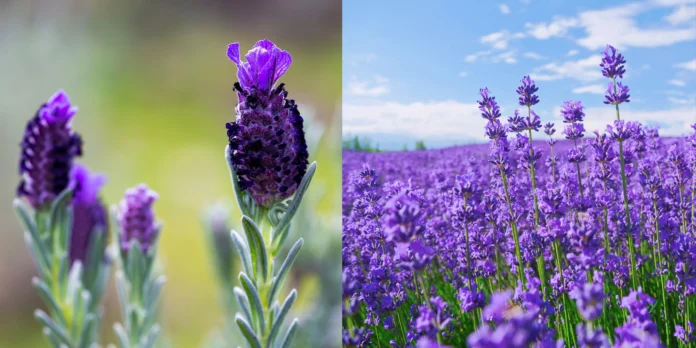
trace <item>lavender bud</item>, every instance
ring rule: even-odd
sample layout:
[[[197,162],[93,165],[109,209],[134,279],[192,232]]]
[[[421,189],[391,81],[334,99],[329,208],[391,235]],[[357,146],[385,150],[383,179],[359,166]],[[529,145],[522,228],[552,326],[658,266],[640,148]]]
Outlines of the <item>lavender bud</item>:
[[[231,161],[238,179],[239,188],[249,193],[257,205],[268,207],[289,197],[295,192],[307,169],[308,161],[308,153],[303,128],[303,120],[294,101],[288,98],[283,83],[274,88],[274,84],[288,69],[292,61],[290,54],[280,49],[268,40],[261,40],[246,55],[247,62],[240,61],[239,43],[229,44],[227,55],[237,65],[239,82],[235,84],[239,100],[236,108],[237,118],[234,122],[227,123],[227,131]]]
[[[106,181],[105,175],[97,174],[91,174],[86,167],[75,163],[70,174],[71,178],[71,186],[74,191],[72,203],[73,215],[73,222],[70,243],[69,255],[71,264],[78,260],[84,262],[88,251],[93,234],[98,232],[103,233],[108,237],[108,227],[106,210],[105,206],[99,197],[99,191]]]
[[[536,87],[535,83],[529,76],[525,76],[521,81],[522,85],[518,87],[516,91],[519,96],[519,104],[522,106],[526,106],[530,107],[537,104],[539,100],[538,96],[534,95],[538,90],[538,87]]]
[[[40,107],[36,114],[27,124],[23,139],[20,145],[21,151],[19,166],[19,173],[22,177],[17,192],[17,197],[25,197],[36,209],[51,203],[60,193],[68,187],[70,180],[70,173],[74,157],[81,155],[81,140],[78,134],[73,132],[70,121],[77,111],[77,108],[72,106],[68,96],[60,89],[44,104]]]
[[[158,196],[155,192],[151,190],[145,184],[141,184],[133,188],[126,190],[125,194],[119,205],[119,210],[117,219],[121,229],[120,236],[120,247],[123,253],[127,253],[130,248],[133,241],[137,241],[146,255],[157,237],[158,229],[152,207]]]

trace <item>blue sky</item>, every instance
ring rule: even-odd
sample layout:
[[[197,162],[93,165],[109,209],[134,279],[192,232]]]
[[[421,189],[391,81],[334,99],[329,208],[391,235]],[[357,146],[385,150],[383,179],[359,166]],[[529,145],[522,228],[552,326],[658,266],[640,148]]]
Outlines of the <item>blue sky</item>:
[[[476,107],[479,88],[488,87],[500,103],[504,117],[511,115],[517,106],[516,87],[524,75],[530,74],[537,84],[541,101],[535,109],[544,123],[558,121],[560,105],[566,100],[581,100],[586,107],[588,130],[602,129],[613,119],[613,109],[601,103],[608,80],[602,77],[599,66],[602,51],[607,43],[615,45],[628,60],[624,81],[631,89],[631,103],[622,105],[622,118],[660,125],[662,135],[680,135],[688,132],[688,125],[696,121],[696,0],[651,0],[632,2],[591,1],[569,2],[530,0],[490,1],[433,1],[426,5],[421,1],[384,1],[350,0],[343,3],[343,135],[367,136],[384,148],[398,149],[421,138],[432,147],[483,141],[483,121]]]

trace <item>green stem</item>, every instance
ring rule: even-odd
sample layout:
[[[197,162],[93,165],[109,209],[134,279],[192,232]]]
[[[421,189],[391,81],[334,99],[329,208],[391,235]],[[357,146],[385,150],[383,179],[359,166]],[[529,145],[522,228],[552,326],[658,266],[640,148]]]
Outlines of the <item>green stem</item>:
[[[509,194],[508,186],[507,177],[504,172],[503,168],[500,168],[504,189],[505,198],[507,203],[510,216],[511,220],[510,222],[512,230],[513,237],[515,245],[515,250],[516,256],[518,263],[518,276],[523,285],[523,288],[526,289],[526,283],[525,279],[523,275],[524,271],[524,266],[521,255],[517,226],[516,222],[512,220],[514,214],[512,208],[511,200]]]

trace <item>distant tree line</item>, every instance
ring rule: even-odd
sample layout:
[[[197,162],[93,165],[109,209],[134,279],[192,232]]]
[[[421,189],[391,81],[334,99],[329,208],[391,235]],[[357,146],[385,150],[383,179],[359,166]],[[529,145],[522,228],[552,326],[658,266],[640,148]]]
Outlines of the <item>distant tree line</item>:
[[[367,137],[361,137],[355,136],[351,138],[343,138],[342,145],[343,149],[365,152],[384,152],[379,148],[379,144],[373,144],[371,139]],[[414,150],[418,151],[421,150],[426,150],[425,142],[419,139],[415,144]],[[406,143],[401,151],[409,151],[408,145]]]

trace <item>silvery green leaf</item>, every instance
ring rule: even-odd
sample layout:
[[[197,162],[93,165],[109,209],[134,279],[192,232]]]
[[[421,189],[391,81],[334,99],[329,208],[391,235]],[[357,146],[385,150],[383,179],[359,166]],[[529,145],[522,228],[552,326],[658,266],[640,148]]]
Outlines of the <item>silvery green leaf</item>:
[[[253,283],[248,277],[247,275],[242,272],[239,276],[239,279],[246,293],[247,298],[250,302],[251,306],[252,318],[254,318],[256,323],[258,323],[258,329],[262,335],[265,334],[265,322],[263,313],[263,309],[257,289]]]
[[[113,327],[116,334],[117,340],[120,348],[129,348],[130,346],[128,334],[124,328],[120,323],[116,323]]]
[[[253,321],[253,316],[252,318],[251,312],[250,305],[247,297],[243,290],[238,287],[234,287],[233,291],[236,298],[246,319],[251,322]]]
[[[301,237],[293,246],[289,252],[286,258],[280,268],[277,275],[273,278],[271,289],[270,288],[268,303],[273,303],[285,280],[288,274],[290,269],[296,258],[304,242]]]
[[[249,210],[247,205],[243,198],[243,193],[238,185],[238,179],[235,171],[233,167],[232,161],[230,157],[229,144],[225,148],[225,159],[229,169],[235,195],[238,204],[243,215],[249,215]]]
[[[159,334],[160,330],[160,329],[159,325],[154,324],[152,327],[149,331],[148,334],[141,339],[139,348],[149,348],[153,346]]]
[[[51,291],[42,280],[35,277],[32,280],[32,286],[36,289],[40,296],[48,306],[50,312],[53,313],[53,316],[57,317],[60,325],[65,326],[66,324],[66,320],[63,313],[58,304]]]
[[[143,285],[145,278],[145,273],[146,262],[144,254],[140,244],[137,240],[133,240],[128,251],[126,270],[127,270],[126,275],[131,286],[130,291],[135,293],[138,298],[141,298]]]
[[[280,311],[274,321],[272,328],[270,332],[268,341],[267,348],[272,348],[272,344],[283,323],[285,317],[289,311],[290,308],[296,299],[297,293],[295,289],[293,289],[284,302],[282,306]]]
[[[307,190],[315,172],[317,164],[314,161],[308,168],[297,189],[290,203],[286,212],[278,224],[274,228],[272,240],[275,240],[284,229],[286,229],[292,219],[299,208],[302,199]],[[279,248],[281,244],[276,247]]]
[[[256,335],[249,324],[244,319],[241,315],[237,314],[235,318],[235,322],[236,322],[251,348],[262,348],[261,344],[258,337]]]
[[[23,202],[19,199],[15,198],[13,202],[16,212],[23,226],[26,233],[31,237],[32,245],[36,251],[37,263],[40,269],[48,269],[49,261],[49,254],[43,241],[40,236],[33,218],[31,218]]]
[[[54,334],[61,344],[71,345],[71,341],[67,333],[64,328],[58,324],[44,312],[41,310],[36,310],[34,313],[35,317],[47,328]]]
[[[278,347],[283,348],[289,348],[299,322],[297,318],[292,321],[285,335],[281,341]]]
[[[242,216],[242,223],[249,245],[249,249],[251,253],[252,264],[256,267],[257,274],[261,274],[261,280],[265,282],[268,276],[268,259],[266,249],[261,232],[255,222],[246,216]]]
[[[60,342],[60,339],[47,327],[43,327],[42,332],[48,339],[52,346],[56,348],[60,348],[63,346]]]
[[[80,340],[77,347],[80,348],[88,348],[91,342],[90,336],[93,329],[96,323],[96,317],[92,314],[88,314],[85,318],[84,325],[81,335]]]
[[[119,270],[116,274],[115,278],[118,300],[121,310],[122,315],[125,317],[127,314],[127,306],[129,302],[128,299],[128,284],[126,283],[125,276],[123,272]]]
[[[69,221],[71,213],[71,210],[69,206],[72,198],[72,190],[68,188],[60,193],[51,204],[48,223],[48,230],[51,236],[58,236],[61,250],[67,250],[69,243],[71,222]]]
[[[148,283],[147,291],[144,298],[145,298],[144,302],[147,307],[146,309],[148,313],[152,313],[156,312],[156,308],[159,303],[159,297],[161,290],[163,286],[166,281],[166,277],[160,276]]]
[[[100,226],[93,229],[89,239],[89,245],[86,258],[85,259],[85,269],[83,273],[83,281],[86,288],[92,289],[97,281],[99,273],[102,269],[102,266],[106,245],[105,231]]]
[[[244,270],[247,274],[254,274],[247,245],[239,234],[235,230],[231,230],[231,236],[233,244],[237,252],[241,259]]]

